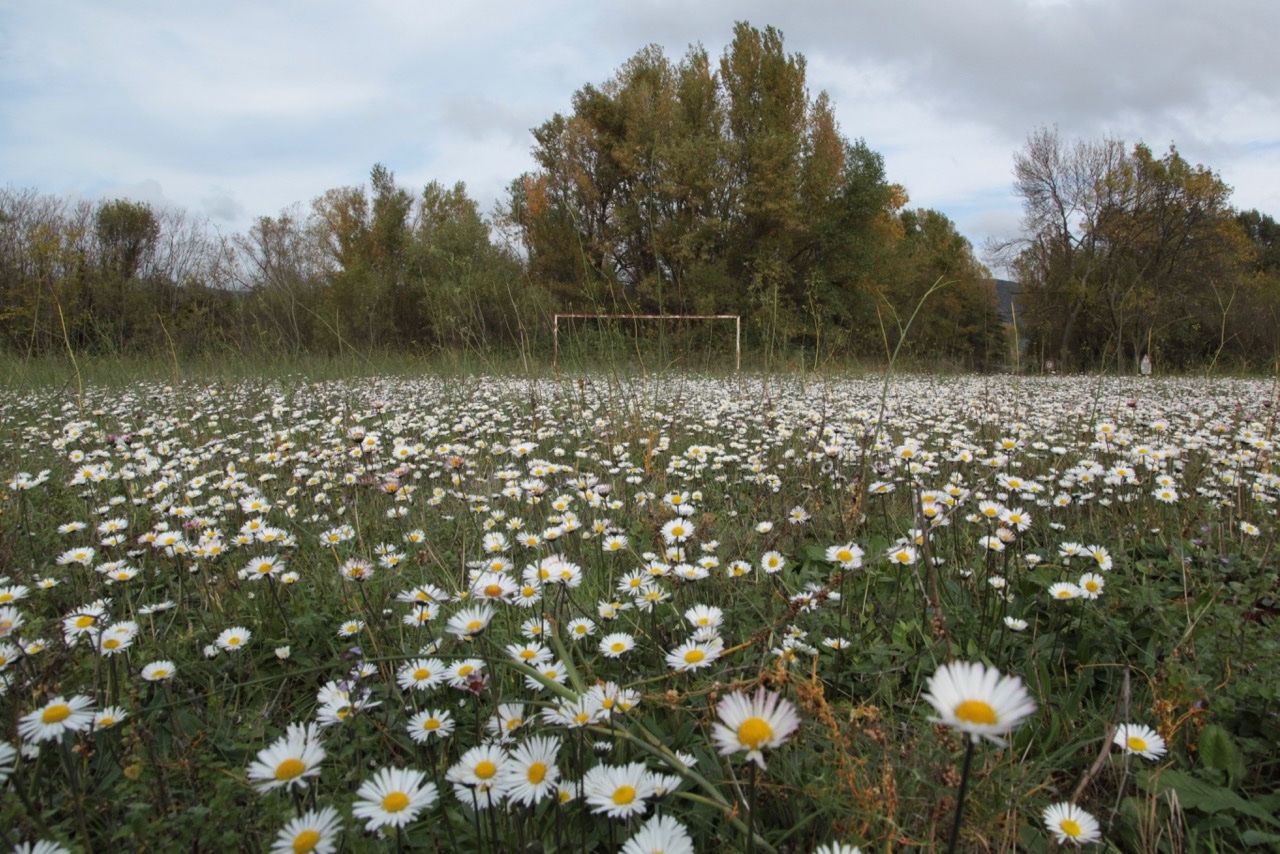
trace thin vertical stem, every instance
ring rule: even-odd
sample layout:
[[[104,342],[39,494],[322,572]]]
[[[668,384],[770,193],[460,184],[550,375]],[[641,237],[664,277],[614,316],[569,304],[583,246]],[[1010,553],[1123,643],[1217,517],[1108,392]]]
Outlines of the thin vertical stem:
[[[946,854],[953,854],[957,850],[970,771],[975,741],[971,738],[967,738],[962,770],[962,777],[958,792],[953,824]]]

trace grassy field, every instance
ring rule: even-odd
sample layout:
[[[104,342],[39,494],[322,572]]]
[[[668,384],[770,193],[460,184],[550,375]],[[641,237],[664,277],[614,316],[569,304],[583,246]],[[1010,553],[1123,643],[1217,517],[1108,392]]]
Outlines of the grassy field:
[[[11,847],[43,841],[82,851],[853,851],[1047,851],[1062,842],[1123,851],[1235,850],[1280,845],[1280,688],[1276,555],[1275,386],[1270,380],[1053,377],[614,374],[493,372],[469,363],[425,374],[420,366],[341,362],[284,372],[92,365],[10,368],[0,399],[0,662],[0,842]]]

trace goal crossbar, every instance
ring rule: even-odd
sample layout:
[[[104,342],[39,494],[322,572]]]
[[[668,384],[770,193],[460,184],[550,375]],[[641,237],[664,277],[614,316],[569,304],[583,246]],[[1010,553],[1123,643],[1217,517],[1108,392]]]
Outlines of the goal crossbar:
[[[553,368],[558,366],[558,327],[561,318],[572,319],[650,320],[733,320],[735,324],[735,371],[740,370],[741,352],[740,344],[741,338],[741,322],[740,315],[674,315],[652,314],[611,314],[589,313],[554,313],[553,318]]]

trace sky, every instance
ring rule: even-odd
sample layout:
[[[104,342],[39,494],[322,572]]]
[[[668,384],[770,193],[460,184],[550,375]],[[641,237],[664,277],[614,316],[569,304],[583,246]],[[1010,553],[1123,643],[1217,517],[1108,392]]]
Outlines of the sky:
[[[657,43],[674,63],[697,43],[718,59],[738,21],[781,30],[786,50],[806,57],[809,94],[829,93],[843,135],[864,141],[884,157],[888,179],[907,188],[911,204],[948,214],[982,257],[986,242],[1017,236],[1020,208],[1012,187],[1013,155],[1039,127],[1056,127],[1062,139],[1143,141],[1160,155],[1173,143],[1186,160],[1209,167],[1234,188],[1233,205],[1280,216],[1280,79],[1274,60],[1280,13],[1278,0],[647,0],[470,0],[204,0],[0,0],[0,185],[77,199],[127,198],[186,209],[229,235],[335,187],[364,185],[375,162],[389,167],[403,187],[463,181],[483,211],[491,211],[513,179],[533,167],[531,128],[571,108],[572,93],[587,84],[602,84],[642,47]]]

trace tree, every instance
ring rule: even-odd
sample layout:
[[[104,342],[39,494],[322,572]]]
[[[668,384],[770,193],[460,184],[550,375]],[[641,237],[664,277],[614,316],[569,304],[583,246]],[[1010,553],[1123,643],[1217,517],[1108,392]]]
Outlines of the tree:
[[[957,231],[953,222],[941,212],[929,209],[903,210],[898,217],[903,235],[882,263],[894,285],[883,293],[895,332],[914,316],[904,346],[906,355],[932,360],[946,360],[984,369],[1003,356],[1006,343],[1003,325],[998,314],[994,290],[988,271],[975,259],[970,242]]]
[[[1166,362],[1187,363],[1214,358],[1229,342],[1228,328],[1248,244],[1229,204],[1231,189],[1207,167],[1189,165],[1173,147],[1161,158],[1140,142],[1127,152],[1119,140],[1063,144],[1055,131],[1041,128],[1030,136],[1024,149],[1015,156],[1015,189],[1023,202],[1023,235],[996,254],[1011,264],[1022,284],[1024,316],[1043,349],[1056,352],[1063,364],[1086,365],[1114,361],[1117,366],[1135,369],[1143,354],[1155,348]]]
[[[869,304],[863,289],[872,257],[895,236],[891,220],[906,194],[885,180],[882,160],[861,141],[853,145],[841,134],[828,96],[808,97],[803,57],[785,52],[781,32],[740,23],[716,68],[703,48],[695,46],[674,65],[653,45],[640,51],[603,85],[586,85],[573,96],[573,115],[556,115],[534,130],[536,170],[512,183],[503,222],[523,245],[531,281],[563,308],[602,311],[743,313],[757,336],[808,346],[825,346],[825,331],[835,323],[850,329]]]
[[[1014,160],[1015,192],[1023,200],[1022,237],[996,249],[996,256],[1010,261],[1026,295],[1026,325],[1046,348],[1056,351],[1064,366],[1076,353],[1078,329],[1096,297],[1095,279],[1106,255],[1098,232],[1092,227],[1108,202],[1105,191],[1107,177],[1117,171],[1124,159],[1124,143],[1114,139],[1066,144],[1060,139],[1056,129],[1041,128],[1033,132]]]

